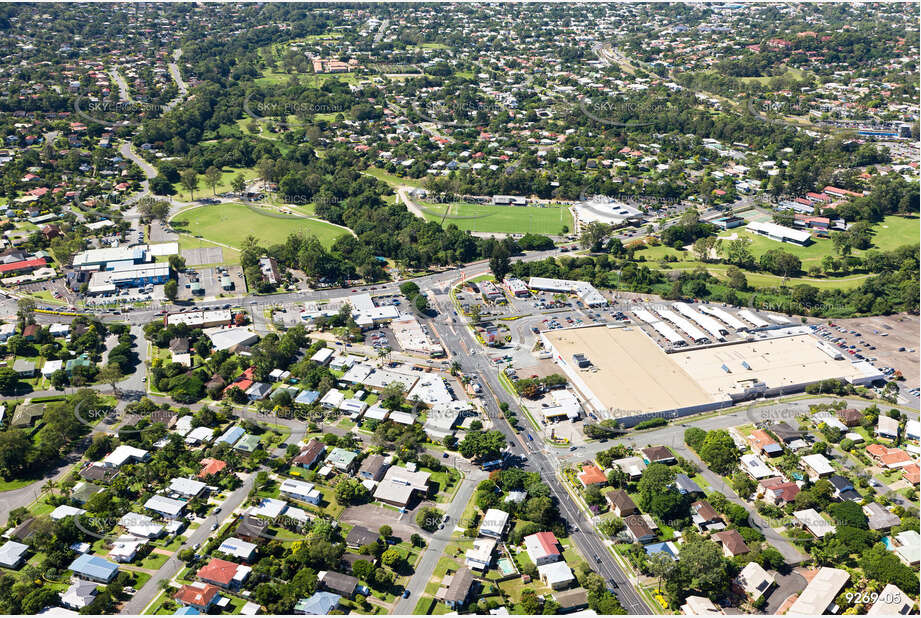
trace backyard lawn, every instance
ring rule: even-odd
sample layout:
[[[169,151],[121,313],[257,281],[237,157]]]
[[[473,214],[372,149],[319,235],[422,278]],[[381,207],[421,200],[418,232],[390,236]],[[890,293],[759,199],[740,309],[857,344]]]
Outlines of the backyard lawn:
[[[239,249],[247,236],[252,235],[264,245],[282,244],[291,233],[304,233],[317,236],[324,246],[330,247],[337,238],[348,233],[346,230],[325,222],[291,215],[284,215],[249,205],[233,203],[223,203],[193,208],[179,213],[171,222],[174,227],[189,234]]]

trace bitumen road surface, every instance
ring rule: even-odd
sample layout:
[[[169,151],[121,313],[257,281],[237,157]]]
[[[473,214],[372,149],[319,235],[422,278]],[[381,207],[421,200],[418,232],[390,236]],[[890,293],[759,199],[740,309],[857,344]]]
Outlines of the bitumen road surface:
[[[436,317],[428,322],[447,346],[461,366],[461,371],[468,376],[478,375],[481,383],[490,390],[491,396],[483,397],[488,415],[492,419],[494,427],[503,433],[511,447],[510,452],[524,461],[524,468],[539,472],[557,499],[561,513],[567,520],[571,529],[570,537],[593,569],[614,586],[614,590],[622,606],[631,614],[648,614],[653,613],[632,585],[623,571],[615,561],[608,548],[595,532],[591,523],[573,502],[570,495],[561,484],[556,475],[556,469],[542,450],[539,442],[529,441],[514,430],[505,419],[499,408],[499,403],[504,402],[515,408],[516,402],[499,384],[496,370],[491,364],[487,355],[476,343],[467,327],[462,324],[450,328],[445,319]],[[442,312],[440,316],[446,316],[448,312]]]
[[[142,614],[144,610],[161,592],[159,582],[164,579],[170,580],[186,565],[178,557],[179,552],[198,544],[203,544],[212,534],[211,526],[216,521],[221,524],[234,517],[233,511],[239,507],[247,498],[254,483],[256,475],[254,471],[242,485],[231,493],[221,505],[223,518],[213,515],[208,517],[189,536],[185,541],[147,582],[121,609],[120,614],[137,615]]]

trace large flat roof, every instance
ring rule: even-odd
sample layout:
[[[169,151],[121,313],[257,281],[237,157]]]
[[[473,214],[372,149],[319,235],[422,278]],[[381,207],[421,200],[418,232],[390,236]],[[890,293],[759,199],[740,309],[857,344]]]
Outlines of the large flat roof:
[[[573,366],[572,355],[580,353],[585,355],[597,370],[583,371],[579,374],[585,384],[613,416],[626,416],[711,403],[717,400],[705,392],[686,371],[672,361],[660,347],[638,328],[612,328],[599,326],[593,327],[558,330],[543,333],[568,365]]]
[[[809,335],[796,335],[686,351],[678,351],[670,355],[673,361],[694,377],[704,390],[712,396],[722,399],[744,390],[743,384],[754,379],[762,381],[770,389],[829,379],[860,378],[863,374],[859,368],[847,360],[834,360],[816,346],[817,339]]]
[[[554,347],[561,359],[591,393],[582,393],[615,418],[692,407],[727,401],[760,383],[768,389],[797,386],[827,379],[860,379],[864,374],[860,366],[845,360],[834,360],[816,346],[816,339],[810,335],[796,333],[761,339],[667,353],[638,327],[610,328],[606,325],[549,331],[542,334]],[[584,354],[593,366],[589,370],[578,370],[573,361],[573,354]]]

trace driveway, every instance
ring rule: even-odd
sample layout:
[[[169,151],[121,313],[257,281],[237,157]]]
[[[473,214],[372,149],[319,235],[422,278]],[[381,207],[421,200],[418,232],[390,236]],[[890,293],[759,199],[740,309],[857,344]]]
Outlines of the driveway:
[[[781,575],[775,572],[774,573],[777,585],[768,597],[764,612],[767,615],[776,614],[785,601],[792,595],[801,593],[806,586],[807,582],[802,576],[794,571],[787,575]]]

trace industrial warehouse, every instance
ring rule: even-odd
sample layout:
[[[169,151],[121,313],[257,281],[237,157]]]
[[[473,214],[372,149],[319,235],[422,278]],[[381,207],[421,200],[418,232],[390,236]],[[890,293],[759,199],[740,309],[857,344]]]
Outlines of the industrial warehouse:
[[[867,385],[884,377],[870,363],[850,361],[812,336],[806,326],[775,326],[746,335],[746,339],[691,347],[672,347],[669,342],[661,344],[638,324],[622,326],[593,326],[554,330],[540,333],[543,345],[576,388],[587,407],[603,418],[617,418],[628,427],[653,416],[678,417],[729,406],[743,400],[801,392],[810,384],[828,379],[840,379],[858,385]]]

